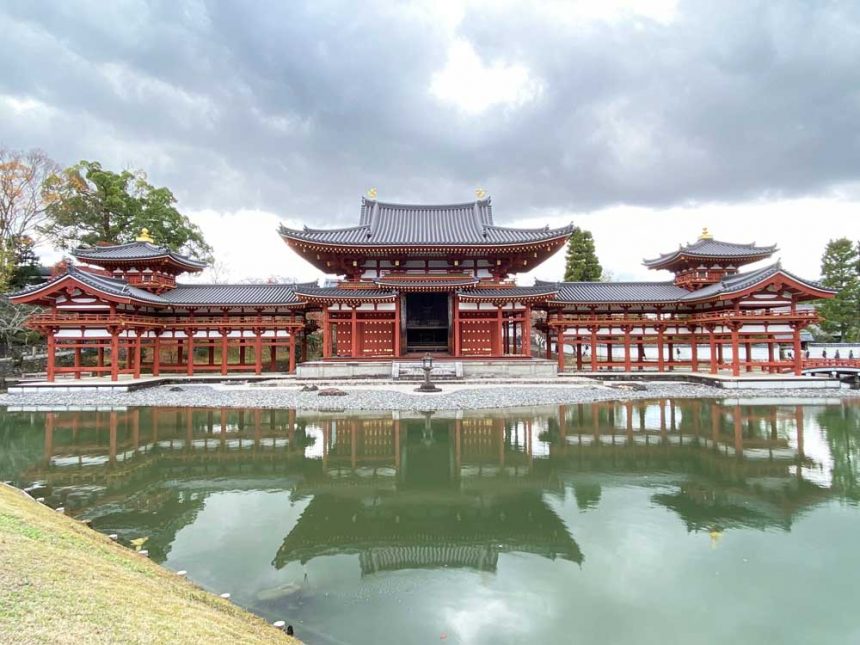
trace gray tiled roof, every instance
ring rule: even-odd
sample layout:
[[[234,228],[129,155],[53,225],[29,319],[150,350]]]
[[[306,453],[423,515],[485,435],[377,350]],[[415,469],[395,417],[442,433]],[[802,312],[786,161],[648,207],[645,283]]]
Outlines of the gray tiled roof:
[[[817,282],[803,279],[783,269],[779,262],[763,268],[733,275],[719,282],[688,293],[681,299],[687,301],[704,299],[737,292],[747,289],[762,281],[767,279],[776,274],[781,273],[792,279],[813,289],[836,293]]]
[[[124,261],[141,259],[152,260],[163,258],[167,258],[191,270],[199,270],[205,268],[205,263],[182,255],[162,246],[158,246],[150,243],[134,241],[124,244],[105,246],[79,247],[72,253],[76,258],[96,263],[103,261]]]
[[[66,272],[58,275],[45,282],[33,285],[23,290],[10,295],[12,298],[25,295],[45,288],[60,281],[69,276],[98,291],[104,292],[122,298],[130,298],[153,304],[165,304],[164,299],[157,295],[130,285],[121,279],[107,277],[77,268],[73,265],[68,265]]]
[[[174,289],[161,294],[165,301],[173,305],[293,305],[302,302],[295,296],[295,289],[308,285],[299,285],[292,283],[263,283],[261,284],[181,284]]]
[[[769,256],[778,249],[775,245],[763,247],[757,246],[753,243],[747,244],[739,244],[708,239],[700,239],[694,243],[683,246],[677,250],[650,260],[644,260],[643,264],[650,267],[657,267],[675,260],[683,256],[705,259],[709,258],[720,259],[742,259],[751,257],[762,258]]]
[[[475,289],[461,292],[457,295],[464,299],[475,298],[517,298],[543,296],[552,296],[556,294],[557,290],[555,283],[546,283],[527,287],[488,288],[482,289]]]
[[[312,299],[321,297],[327,298],[351,300],[362,299],[384,299],[396,297],[395,291],[376,289],[346,289],[335,287],[329,287],[307,286],[296,286],[295,292],[300,299],[303,297]]]
[[[556,301],[570,303],[661,303],[677,301],[690,292],[669,282],[558,282],[558,294]]]
[[[572,225],[555,229],[547,227],[537,229],[509,228],[494,225],[490,199],[460,204],[438,205],[415,205],[393,204],[363,200],[360,225],[337,229],[313,229],[295,230],[281,226],[280,234],[287,238],[329,244],[368,246],[415,244],[444,245],[449,246],[470,245],[514,244],[543,241],[569,235],[573,229]]]
[[[449,278],[433,279],[429,279],[421,277],[405,277],[389,278],[383,277],[375,280],[376,285],[391,287],[409,287],[418,288],[433,287],[444,288],[446,287],[453,288],[470,286],[478,283],[478,278],[465,276],[465,277],[454,279]]]

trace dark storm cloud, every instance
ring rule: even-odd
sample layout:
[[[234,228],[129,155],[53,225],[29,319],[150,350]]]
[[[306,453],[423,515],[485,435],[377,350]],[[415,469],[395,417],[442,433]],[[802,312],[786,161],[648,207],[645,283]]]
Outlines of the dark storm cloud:
[[[0,123],[0,143],[15,147],[42,147],[65,164],[84,158],[147,169],[154,182],[172,186],[186,208],[262,208],[323,223],[354,218],[359,193],[375,185],[384,199],[439,201],[469,199],[475,186],[486,186],[497,197],[500,217],[527,216],[532,209],[586,210],[617,203],[664,205],[707,200],[736,201],[764,196],[815,194],[856,178],[860,169],[860,5],[855,2],[719,2],[682,3],[675,20],[665,24],[641,18],[586,23],[565,22],[556,15],[527,10],[528,3],[467,11],[456,35],[471,42],[485,63],[523,64],[542,89],[536,100],[468,117],[429,92],[432,76],[446,65],[451,35],[435,14],[404,4],[256,2],[180,2],[7,3],[0,16],[0,95],[47,105],[41,118],[23,112]]]

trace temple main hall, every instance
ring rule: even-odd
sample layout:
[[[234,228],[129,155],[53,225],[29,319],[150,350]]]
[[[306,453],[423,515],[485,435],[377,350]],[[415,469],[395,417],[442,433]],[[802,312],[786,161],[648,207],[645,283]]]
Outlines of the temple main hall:
[[[201,284],[179,282],[181,274],[202,272],[206,265],[159,245],[144,232],[132,243],[77,248],[75,260],[47,281],[10,296],[12,302],[39,306],[27,324],[47,337],[47,378],[103,376],[180,374],[293,373],[303,361],[395,361],[431,354],[441,360],[554,361],[559,372],[673,370],[738,375],[748,372],[802,373],[801,332],[819,319],[814,309],[804,303],[833,296],[832,290],[788,272],[779,263],[763,264],[778,250],[773,246],[717,241],[705,230],[698,240],[644,262],[648,268],[671,272],[673,279],[648,282],[571,282],[538,280],[533,286],[517,285],[515,275],[531,271],[564,247],[575,227],[512,228],[496,225],[490,198],[457,204],[431,205],[394,204],[363,198],[357,225],[343,228],[280,228],[280,236],[302,259],[336,280],[319,283]]]

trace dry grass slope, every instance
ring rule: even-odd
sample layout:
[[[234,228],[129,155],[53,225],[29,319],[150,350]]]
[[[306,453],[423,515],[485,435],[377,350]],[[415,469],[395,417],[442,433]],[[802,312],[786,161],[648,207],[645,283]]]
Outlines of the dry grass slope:
[[[227,601],[207,592],[73,520],[37,503],[16,489],[0,484],[0,642],[5,643],[297,643],[262,620]]]

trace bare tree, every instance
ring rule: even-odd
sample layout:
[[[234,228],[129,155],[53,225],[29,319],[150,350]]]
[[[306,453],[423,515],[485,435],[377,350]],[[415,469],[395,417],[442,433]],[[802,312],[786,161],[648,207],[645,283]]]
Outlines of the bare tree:
[[[42,221],[50,196],[42,189],[46,179],[60,172],[60,167],[41,150],[18,151],[0,147],[0,286],[5,290],[14,268],[16,250],[22,241],[29,240],[35,236],[37,225]]]

